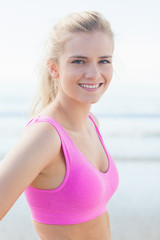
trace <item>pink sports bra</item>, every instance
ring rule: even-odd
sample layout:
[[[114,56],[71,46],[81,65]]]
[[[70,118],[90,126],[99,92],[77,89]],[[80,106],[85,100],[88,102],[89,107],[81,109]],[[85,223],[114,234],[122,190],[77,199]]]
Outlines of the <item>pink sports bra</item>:
[[[107,203],[117,189],[119,181],[118,174],[115,164],[112,158],[105,147],[103,140],[97,127],[91,115],[88,115],[93,122],[99,138],[109,160],[109,166],[107,172],[103,173],[101,172],[90,163],[79,150],[61,125],[52,118],[47,116],[39,116],[31,120],[27,125],[28,126],[34,123],[43,122],[48,122],[56,129],[60,137],[63,151],[66,163],[66,174],[64,180],[58,188],[51,190],[44,190],[35,188],[29,185],[25,191],[25,195],[31,211],[32,219],[43,224],[62,225],[75,224],[85,222],[95,218],[107,211]]]

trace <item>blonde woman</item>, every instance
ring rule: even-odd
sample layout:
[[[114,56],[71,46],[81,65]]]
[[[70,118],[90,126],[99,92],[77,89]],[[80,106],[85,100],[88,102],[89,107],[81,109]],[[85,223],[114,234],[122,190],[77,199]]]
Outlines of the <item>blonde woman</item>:
[[[90,11],[84,12],[72,13],[61,20],[51,29],[49,38],[46,46],[44,59],[40,71],[40,87],[34,109],[33,117],[27,125],[23,134],[16,146],[9,152],[0,165],[0,218],[2,219],[15,202],[20,195],[24,192],[30,208],[34,227],[41,240],[111,240],[109,216],[107,210],[107,203],[117,189],[118,183],[118,174],[114,161],[105,146],[98,128],[98,121],[94,115],[90,113],[91,105],[99,100],[106,91],[112,79],[112,58],[114,46],[113,35],[108,21],[98,12]]]

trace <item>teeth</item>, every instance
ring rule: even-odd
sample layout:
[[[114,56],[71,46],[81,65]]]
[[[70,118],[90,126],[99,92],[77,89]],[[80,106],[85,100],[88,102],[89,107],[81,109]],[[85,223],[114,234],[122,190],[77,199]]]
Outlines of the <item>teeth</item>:
[[[92,85],[80,84],[82,87],[89,88],[98,88],[100,84],[94,85]]]

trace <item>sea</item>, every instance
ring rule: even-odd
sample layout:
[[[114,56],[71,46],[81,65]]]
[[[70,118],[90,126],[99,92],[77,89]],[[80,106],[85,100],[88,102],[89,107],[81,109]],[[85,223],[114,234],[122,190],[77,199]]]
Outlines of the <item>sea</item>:
[[[122,81],[121,80],[112,82],[103,97],[97,103],[92,105],[91,110],[97,117],[99,119],[100,127],[100,131],[104,140],[107,149],[114,158],[118,161],[160,161],[160,82],[151,83],[128,81]],[[18,141],[26,125],[31,118],[30,114],[30,110],[37,86],[37,82],[19,82],[13,81],[11,82],[4,82],[0,83],[0,159],[2,159]]]

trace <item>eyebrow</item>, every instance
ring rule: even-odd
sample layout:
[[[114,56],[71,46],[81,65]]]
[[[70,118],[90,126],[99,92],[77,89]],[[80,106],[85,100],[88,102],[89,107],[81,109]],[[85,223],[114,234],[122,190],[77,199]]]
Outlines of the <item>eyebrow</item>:
[[[88,57],[77,55],[73,55],[75,56],[71,56],[68,58],[77,58],[84,59],[88,59]],[[111,55],[107,55],[105,56],[101,56],[98,58],[102,59],[107,58],[112,58],[112,56]]]

